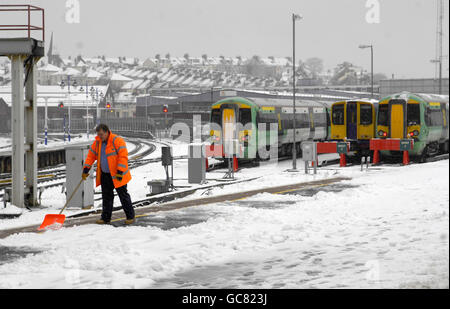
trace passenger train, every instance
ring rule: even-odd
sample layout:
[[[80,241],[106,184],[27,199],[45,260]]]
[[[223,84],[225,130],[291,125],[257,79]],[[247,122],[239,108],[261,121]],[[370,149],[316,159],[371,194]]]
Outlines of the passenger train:
[[[211,145],[224,145],[227,140],[239,140],[239,151],[235,151],[239,159],[256,160],[265,159],[270,146],[278,147],[278,156],[290,156],[295,146],[297,154],[301,155],[301,143],[305,141],[343,141],[351,143],[349,156],[358,159],[362,156],[373,156],[370,150],[370,139],[377,138],[415,139],[414,148],[409,154],[422,162],[426,157],[449,151],[449,128],[448,124],[449,110],[448,96],[417,94],[404,92],[385,98],[378,102],[373,100],[353,100],[337,102],[331,105],[327,102],[299,100],[296,104],[295,131],[293,120],[293,101],[289,99],[271,99],[234,97],[224,99],[212,105],[210,122],[211,128]],[[382,156],[397,156],[401,152],[383,151]],[[222,157],[226,156],[223,148]],[[296,143],[294,147],[294,131]]]
[[[410,155],[419,161],[423,162],[427,157],[435,155],[449,152],[449,97],[445,95],[421,94],[416,94],[407,92],[392,95],[382,99],[379,104],[377,120],[377,138],[396,138],[403,139],[410,138],[414,139],[414,148],[410,151]],[[398,155],[398,153],[384,151],[381,155],[390,156]]]
[[[262,152],[266,153],[270,146],[278,147],[278,156],[284,156],[292,154],[294,145],[294,131],[296,140],[296,153],[301,154],[301,141],[326,141],[329,134],[329,108],[326,102],[308,101],[299,101],[296,105],[296,122],[294,130],[293,116],[294,110],[292,100],[284,99],[271,99],[234,97],[222,100],[212,105],[211,116],[212,131],[211,129],[212,145],[216,144],[223,145],[225,140],[235,139],[239,141],[242,147],[239,158],[251,160],[265,158]],[[273,143],[275,135],[277,139],[277,145]]]

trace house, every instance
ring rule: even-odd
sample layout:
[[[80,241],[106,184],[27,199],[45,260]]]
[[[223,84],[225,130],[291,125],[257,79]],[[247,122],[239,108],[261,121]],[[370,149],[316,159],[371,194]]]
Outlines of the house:
[[[37,71],[37,84],[44,85],[49,85],[54,84],[54,78],[55,74],[62,72],[62,69],[59,68],[51,64],[47,64],[42,67],[39,67]]]

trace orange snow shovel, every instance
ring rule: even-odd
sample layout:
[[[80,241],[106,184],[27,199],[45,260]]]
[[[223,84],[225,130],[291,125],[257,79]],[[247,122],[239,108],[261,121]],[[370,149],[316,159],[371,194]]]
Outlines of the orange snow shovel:
[[[74,196],[76,192],[77,192],[83,181],[83,179],[81,179],[81,180],[67,201],[63,208],[60,212],[59,214],[50,214],[46,215],[43,222],[39,228],[38,227],[38,231],[53,230],[57,230],[61,228],[66,218],[62,213],[65,209]]]

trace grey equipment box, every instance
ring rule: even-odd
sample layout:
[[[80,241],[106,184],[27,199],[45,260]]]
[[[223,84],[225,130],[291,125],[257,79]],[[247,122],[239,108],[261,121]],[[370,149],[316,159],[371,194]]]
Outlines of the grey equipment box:
[[[206,175],[206,168],[205,147],[203,144],[189,144],[188,171],[188,183],[193,184],[201,184],[205,183]]]
[[[148,186],[149,186],[150,192],[148,195],[149,196],[155,195],[168,192],[170,184],[168,180],[155,180],[147,182]]]
[[[66,189],[67,197],[70,197],[78,184],[79,184],[84,165],[84,161],[87,156],[89,150],[89,146],[66,147]],[[77,208],[88,209],[93,207],[94,203],[94,187],[92,175],[93,171],[91,168],[91,176],[84,181],[68,205],[67,208]]]
[[[316,143],[314,142],[310,142],[306,141],[308,142],[304,142],[301,144],[302,150],[302,159],[305,161],[310,161],[308,162],[316,161],[317,155],[317,150]]]
[[[164,166],[169,166],[173,165],[173,161],[172,148],[170,147],[162,147],[162,155],[161,159],[163,167]]]

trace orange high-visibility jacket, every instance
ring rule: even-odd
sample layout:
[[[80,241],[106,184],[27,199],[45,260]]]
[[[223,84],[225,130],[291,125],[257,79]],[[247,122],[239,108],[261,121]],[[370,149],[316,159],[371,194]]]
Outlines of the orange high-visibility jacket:
[[[110,132],[105,152],[106,154],[110,172],[112,177],[115,188],[119,188],[127,184],[132,179],[128,166],[128,153],[125,141],[120,137]],[[101,160],[101,146],[102,142],[100,138],[97,136],[89,151],[89,152],[85,161],[84,168],[90,169],[96,160],[97,161],[96,182],[97,187],[101,185],[101,168],[100,164]],[[117,171],[123,171],[123,177],[122,181],[116,180]]]

